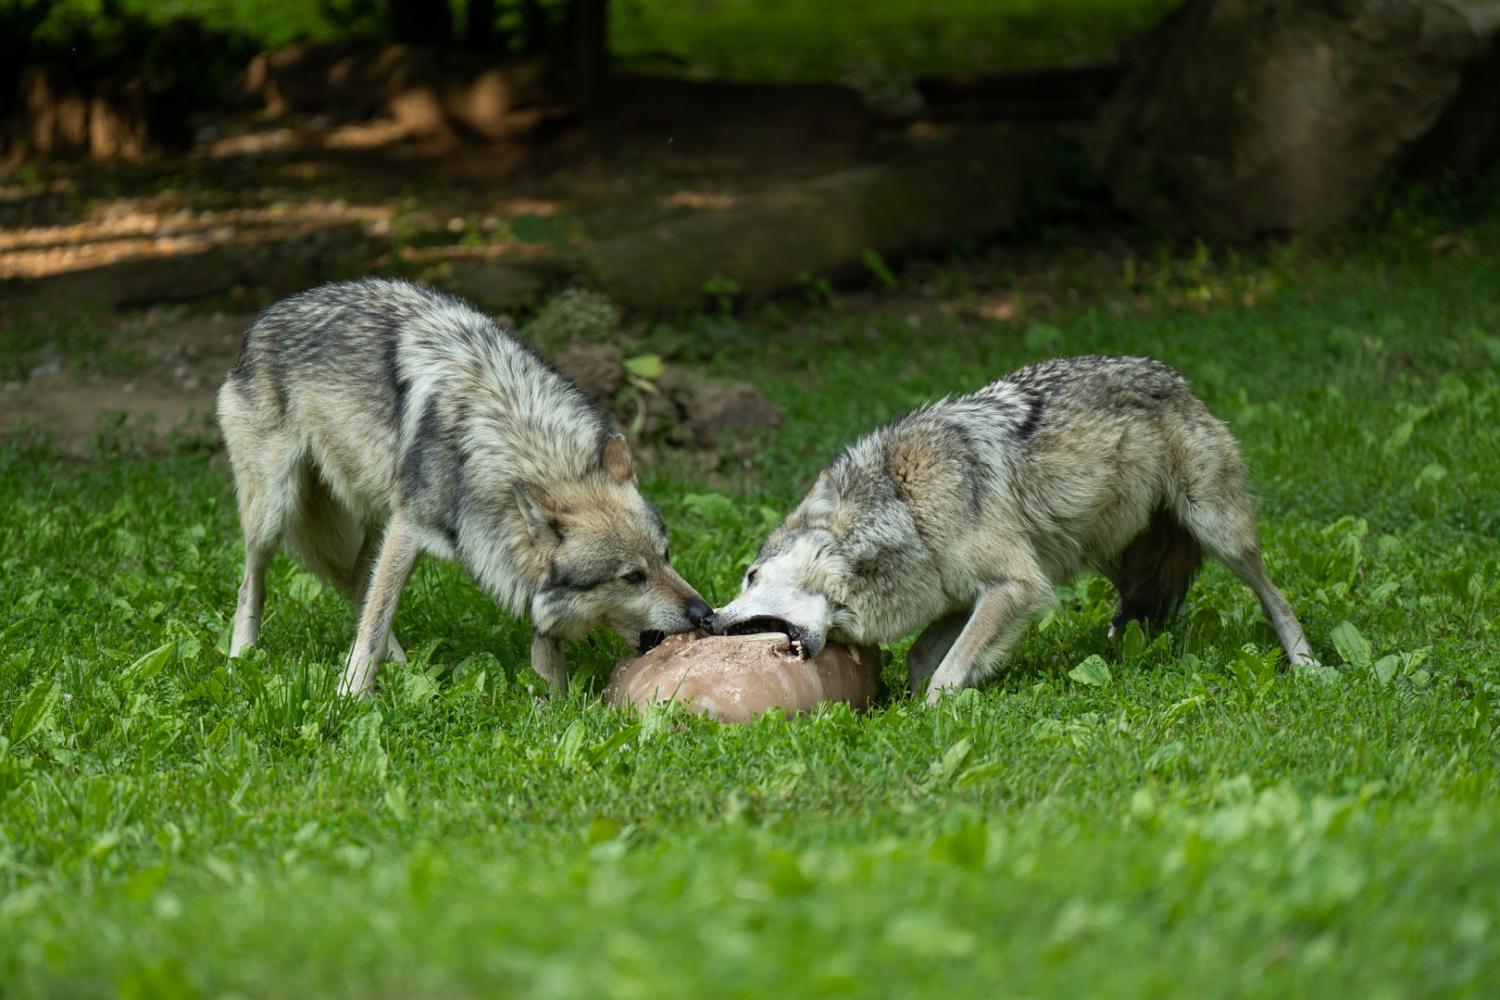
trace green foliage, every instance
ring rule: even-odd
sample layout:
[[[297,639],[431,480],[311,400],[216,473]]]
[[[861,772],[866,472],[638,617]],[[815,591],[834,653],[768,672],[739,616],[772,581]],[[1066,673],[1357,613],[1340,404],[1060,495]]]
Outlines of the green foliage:
[[[906,0],[808,5],[798,0],[618,0],[611,4],[611,46],[625,60],[648,61],[667,55],[696,74],[753,79],[843,79],[871,90],[917,73],[949,73],[1107,58],[1120,37],[1142,30],[1172,6],[1170,0],[1073,0],[1063,5],[1037,0],[964,0],[939,7]],[[192,4],[170,0],[70,0],[9,0],[0,7],[0,22],[25,26],[38,46],[54,46],[87,37],[107,38],[125,19],[158,26],[190,16],[210,31],[237,35],[253,45],[272,48],[300,40],[390,37],[387,5],[377,0],[193,0]],[[567,3],[562,0],[498,0],[494,46],[502,52],[548,51],[565,43]],[[458,27],[465,4],[450,4]]]
[[[549,350],[558,350],[574,340],[580,340],[597,343],[607,341],[617,333],[621,322],[620,310],[605,296],[589,289],[568,289],[549,299],[525,327],[523,333],[530,342]]]
[[[0,50],[15,63],[32,62],[47,64],[89,87],[103,82],[113,87],[128,81],[142,83],[150,94],[171,94],[179,115],[223,99],[255,45],[243,22],[212,15],[215,11],[157,0],[59,0],[55,2],[12,0],[0,5],[0,30],[6,32]],[[176,133],[180,143],[189,131],[183,123],[169,123],[165,130]],[[0,92],[0,103],[11,96]]]
[[[532,213],[522,213],[510,220],[510,233],[522,244],[549,244],[560,251],[566,250],[569,242],[568,232],[552,220]]]
[[[623,363],[627,374],[643,380],[650,381],[660,378],[664,371],[664,364],[660,356],[656,354],[645,354],[625,359]]]
[[[736,279],[721,275],[714,275],[704,282],[702,288],[703,293],[713,299],[720,314],[727,316],[732,312],[735,298],[743,291]]]
[[[702,355],[712,374],[753,379],[788,416],[746,467],[712,475],[662,454],[640,472],[668,522],[676,565],[717,604],[732,596],[759,543],[843,441],[915,404],[1050,353],[1149,352],[1178,365],[1241,440],[1259,502],[1265,556],[1327,667],[1288,672],[1253,596],[1219,566],[1208,566],[1167,632],[1131,627],[1107,642],[1115,595],[1098,577],[1067,587],[991,687],[927,706],[894,692],[863,717],[834,705],[802,718],[723,728],[670,708],[639,717],[605,708],[597,695],[622,646],[607,635],[569,647],[575,690],[548,700],[527,664],[528,628],[498,612],[452,565],[422,563],[397,614],[411,662],[386,666],[374,701],[347,705],[333,695],[354,613],[285,559],[272,565],[261,649],[231,664],[225,654],[240,557],[228,471],[199,451],[103,452],[83,463],[21,438],[0,446],[0,976],[6,996],[916,994],[1117,995],[1486,995],[1500,976],[1500,778],[1497,641],[1500,618],[1500,360],[1486,346],[1500,328],[1500,231],[1478,225],[1463,233],[1476,252],[1433,260],[1426,239],[1379,232],[1366,245],[1273,251],[1263,259],[1178,261],[1089,285],[1078,302],[1046,318],[979,322],[929,308],[912,292],[733,319],[751,347]],[[947,265],[929,280],[957,301],[978,278],[973,265]],[[897,645],[884,680],[901,692],[904,648]],[[651,339],[705,337],[702,318]]]
[[[798,0],[619,0],[611,5],[611,46],[626,61],[653,62],[670,55],[671,65],[701,76],[769,80],[842,80],[878,97],[891,88],[902,89],[914,75],[959,73],[1110,59],[1119,40],[1144,30],[1174,6],[1173,0],[1071,0],[1064,4],[1040,0],[951,0],[940,5],[903,0],[833,0],[816,4]]]
[[[1111,673],[1105,660],[1099,654],[1092,654],[1072,669],[1067,676],[1081,684],[1096,687],[1107,685],[1111,679]]]
[[[884,287],[888,289],[897,287],[898,280],[879,252],[873,248],[867,247],[862,251],[862,259],[874,278]]]
[[[92,303],[75,303],[64,309],[28,306],[17,309],[7,320],[4,337],[0,339],[0,380],[22,379],[38,371],[44,373],[68,368],[79,373],[125,375],[132,374],[144,366],[145,358],[134,344],[146,331],[137,324],[127,324],[113,342],[108,336],[97,306]]]
[[[158,0],[57,0],[49,3],[18,0],[17,8],[45,9],[46,17],[34,31],[34,43],[48,47],[75,40],[82,34],[107,39],[121,22],[136,21],[161,26],[177,18],[191,17],[213,31],[245,31],[266,45],[280,45],[304,37],[327,37],[339,24],[328,16],[336,12],[337,4],[311,4],[290,0],[195,0],[190,4]]]

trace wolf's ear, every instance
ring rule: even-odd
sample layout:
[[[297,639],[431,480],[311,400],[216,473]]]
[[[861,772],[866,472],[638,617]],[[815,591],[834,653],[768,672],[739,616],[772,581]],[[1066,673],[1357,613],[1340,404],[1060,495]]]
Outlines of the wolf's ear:
[[[602,468],[620,482],[628,482],[633,480],[632,458],[628,443],[624,435],[616,433],[607,436],[602,447],[600,459]]]
[[[837,510],[839,499],[836,487],[827,471],[823,471],[819,476],[814,485],[800,505],[809,526],[816,527],[828,527],[834,519]]]
[[[516,484],[513,488],[516,504],[533,542],[556,545],[561,542],[563,532],[549,499],[544,492],[528,484]]]

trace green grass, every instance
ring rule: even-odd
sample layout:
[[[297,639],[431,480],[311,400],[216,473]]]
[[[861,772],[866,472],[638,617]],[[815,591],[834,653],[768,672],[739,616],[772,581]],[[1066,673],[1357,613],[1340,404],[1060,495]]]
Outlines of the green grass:
[[[137,344],[149,332],[144,323],[129,323],[112,338],[101,317],[102,308],[92,303],[71,303],[64,307],[52,307],[51,311],[36,307],[17,308],[15,317],[5,320],[5,336],[0,342],[0,381],[21,380],[33,374],[65,369],[78,374],[131,375],[142,369],[148,360]]]
[[[387,668],[372,704],[344,706],[331,693],[353,613],[286,560],[274,565],[261,651],[231,667],[222,654],[240,554],[222,456],[183,448],[150,458],[103,438],[95,462],[72,462],[27,439],[0,449],[0,988],[6,996],[557,996],[788,995],[1481,996],[1500,986],[1500,763],[1496,742],[1500,600],[1500,228],[1464,230],[1459,251],[1438,256],[1420,228],[1388,229],[1358,244],[1282,249],[1262,258],[1170,260],[1122,279],[1065,247],[1043,248],[1081,299],[1038,322],[908,321],[917,292],[718,319],[651,335],[660,344],[755,342],[756,351],[721,352],[711,369],[757,380],[788,418],[722,498],[701,475],[658,464],[646,484],[667,515],[680,568],[714,600],[727,599],[768,522],[791,505],[840,441],[919,402],[1052,352],[1148,351],[1181,367],[1240,437],[1258,495],[1267,559],[1330,670],[1279,673],[1274,640],[1248,592],[1216,566],[1203,574],[1171,634],[1105,641],[1113,596],[1102,580],[1082,580],[1026,638],[1000,681],[932,708],[894,695],[865,717],[835,707],[804,719],[725,728],[675,714],[635,719],[597,701],[616,642],[570,651],[580,681],[566,700],[537,700],[540,681],[525,668],[526,627],[499,614],[451,565],[423,564],[397,616],[413,665]],[[939,299],[960,306],[1002,283],[998,262],[947,266],[930,278]],[[1095,654],[1109,666],[1102,678],[1073,668]]]

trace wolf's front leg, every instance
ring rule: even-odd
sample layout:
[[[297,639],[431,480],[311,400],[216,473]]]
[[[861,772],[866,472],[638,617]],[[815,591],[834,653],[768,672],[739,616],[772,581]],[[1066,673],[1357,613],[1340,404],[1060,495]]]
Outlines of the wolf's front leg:
[[[400,514],[396,514],[389,520],[376,565],[364,597],[359,626],[339,687],[340,695],[366,696],[373,688],[379,664],[389,650],[392,620],[399,600],[420,552],[417,542]]]
[[[953,692],[979,683],[1006,654],[1018,639],[1030,619],[1046,602],[1048,591],[1046,584],[1022,579],[1011,579],[992,585],[982,593],[963,629],[933,674],[927,692],[927,704],[934,704],[947,692]]]
[[[567,690],[567,673],[565,657],[561,640],[543,635],[539,632],[534,634],[531,650],[531,663],[534,670],[559,694],[565,694]]]
[[[971,609],[947,615],[928,625],[913,643],[906,656],[909,690],[914,694],[920,694],[926,691],[930,679],[962,632],[972,613]]]

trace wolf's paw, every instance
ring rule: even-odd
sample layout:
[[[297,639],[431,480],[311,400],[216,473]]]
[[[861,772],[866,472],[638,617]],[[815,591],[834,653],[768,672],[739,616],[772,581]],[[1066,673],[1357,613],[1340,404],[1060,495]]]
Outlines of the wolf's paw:
[[[339,683],[337,692],[340,697],[363,699],[368,698],[373,691],[378,664],[372,660],[362,657],[351,656]]]
[[[407,657],[401,645],[398,641],[393,631],[388,637],[387,650],[387,657],[390,661],[404,665],[407,661]]]
[[[929,687],[926,695],[925,702],[928,706],[935,706],[948,697],[957,695],[963,690],[963,686],[949,686],[934,684]]]

